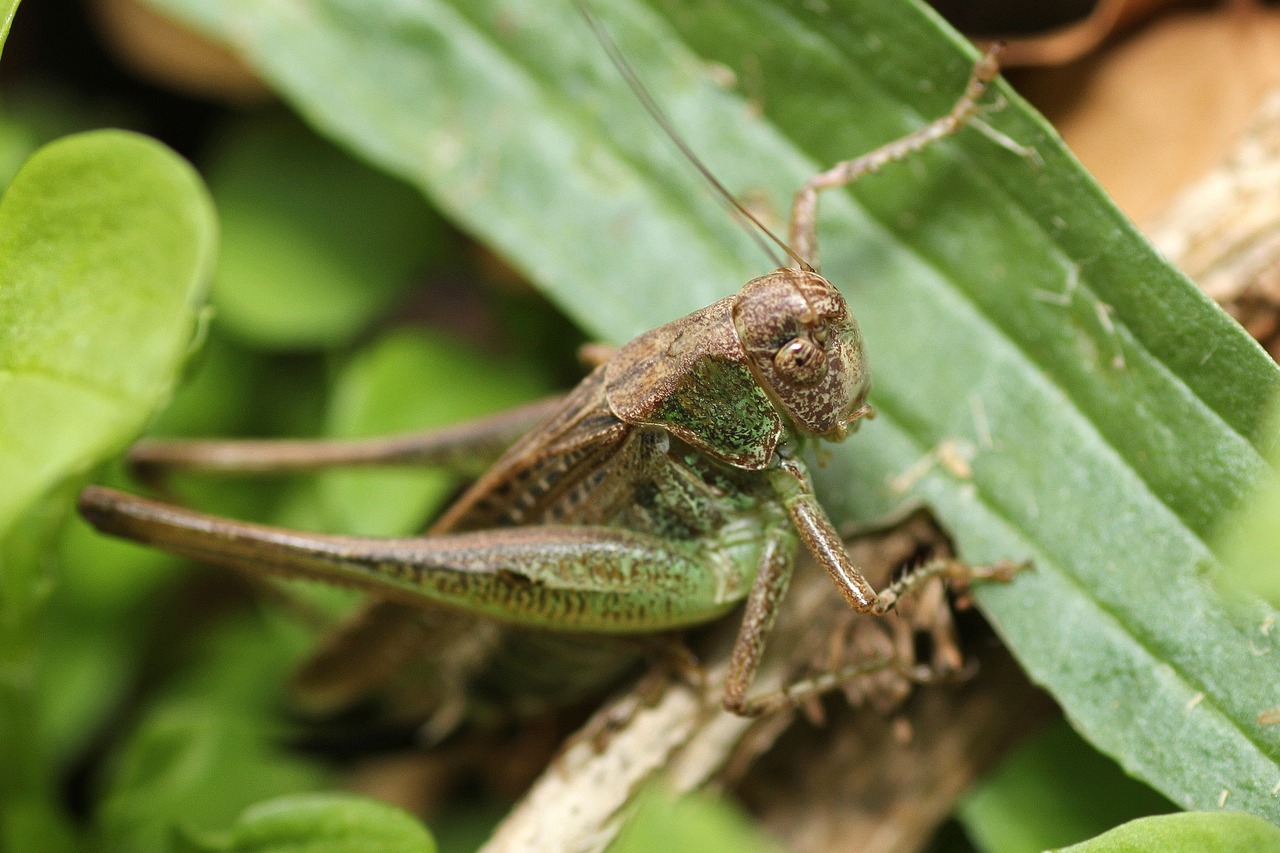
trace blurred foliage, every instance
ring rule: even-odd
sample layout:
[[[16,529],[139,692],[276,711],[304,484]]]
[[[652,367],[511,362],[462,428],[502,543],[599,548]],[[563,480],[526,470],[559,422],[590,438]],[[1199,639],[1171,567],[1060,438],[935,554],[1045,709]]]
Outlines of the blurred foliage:
[[[1280,828],[1254,815],[1231,811],[1215,812],[1193,812],[1150,817],[1132,821],[1085,842],[1063,849],[1062,853],[1147,853],[1154,850],[1163,853],[1199,853],[1204,850],[1219,853],[1250,853],[1280,849]]]
[[[1124,774],[1116,764],[1095,751],[1064,723],[1059,723],[1027,743],[970,793],[960,807],[959,814],[969,836],[985,853],[1012,853],[1053,848],[1081,841],[1134,817],[1174,810],[1175,806],[1143,784]]]
[[[358,162],[317,137],[291,116],[273,113],[247,116],[228,128],[208,154],[207,180],[222,222],[222,247],[212,298],[220,328],[258,347],[287,350],[341,346],[352,342],[414,284],[413,276],[440,259],[444,240],[443,227],[420,196],[406,186]]]
[[[207,834],[180,847],[186,853],[349,853],[436,853],[436,845],[418,821],[404,811],[374,800],[347,795],[296,795],[267,801],[246,810],[227,833]]]
[[[1226,570],[1224,581],[1228,586],[1249,595],[1259,595],[1276,606],[1280,606],[1280,523],[1276,523],[1280,516],[1280,398],[1273,402],[1271,420],[1274,444],[1268,457],[1273,470],[1242,503],[1239,510],[1217,534]]]
[[[659,850],[674,853],[695,853],[712,850],[731,850],[743,853],[780,853],[780,848],[757,829],[740,807],[722,794],[714,792],[699,792],[679,798],[665,788],[661,780],[656,780],[637,796],[633,813],[617,838],[608,848],[609,853],[645,853]]]

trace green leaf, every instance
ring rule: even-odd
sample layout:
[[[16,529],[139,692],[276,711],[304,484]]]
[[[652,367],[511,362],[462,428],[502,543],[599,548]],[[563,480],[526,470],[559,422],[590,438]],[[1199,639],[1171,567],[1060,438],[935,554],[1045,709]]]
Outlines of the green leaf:
[[[1089,747],[1064,723],[1059,723],[1018,749],[988,778],[983,780],[962,802],[958,813],[967,834],[984,853],[1020,853],[1057,847],[1086,839],[1126,820],[1173,809],[1166,799],[1124,774],[1115,764]]]
[[[0,779],[0,829],[6,849],[39,849],[20,837],[29,830],[41,836],[46,850],[69,846],[72,829],[61,824],[56,776],[66,752],[85,731],[106,690],[92,690],[94,679],[110,674],[113,655],[84,655],[67,651],[44,607],[53,588],[49,551],[74,493],[66,482],[130,439],[165,399],[192,337],[194,307],[209,276],[216,230],[213,213],[199,179],[186,163],[157,142],[129,133],[106,131],[68,137],[38,150],[12,180],[0,204],[0,750],[6,768]]]
[[[485,358],[462,343],[419,332],[399,332],[385,336],[351,360],[333,386],[326,433],[335,437],[387,435],[455,423],[509,408],[549,390],[547,382],[534,375],[531,369]],[[369,535],[407,535],[420,531],[429,513],[459,485],[458,478],[440,470],[403,468],[387,470],[335,470],[318,476],[320,495],[336,530]],[[439,393],[421,393],[422,389],[439,389]]]
[[[223,241],[212,299],[219,324],[250,344],[271,348],[332,347],[348,343],[410,286],[413,277],[439,252],[442,227],[418,194],[402,183],[355,160],[284,115],[267,115],[241,121],[213,153],[209,169],[209,185],[223,222]]]
[[[135,729],[128,734],[115,757],[96,819],[99,844],[108,851],[167,851],[174,835],[199,837],[226,829],[245,808],[263,799],[317,790],[332,783],[331,774],[309,758],[292,753],[284,744],[287,733],[276,720],[290,673],[315,637],[288,614],[268,612],[229,613],[209,626],[197,626],[176,641],[182,664],[164,684]]]
[[[1250,502],[1223,544],[1224,558],[1233,570],[1232,580],[1237,584],[1263,597],[1274,605],[1280,605],[1280,526],[1276,522],[1280,517],[1280,477],[1272,477]]]
[[[1220,853],[1249,853],[1280,849],[1280,828],[1262,819],[1245,813],[1225,811],[1221,812],[1195,812],[1165,815],[1134,820],[1088,841],[1062,849],[1062,853],[1146,853],[1159,850],[1163,853],[1200,853],[1205,850]]]
[[[434,853],[436,846],[430,834],[413,816],[398,808],[372,799],[350,795],[322,795],[318,794],[284,797],[256,805],[247,810],[233,828],[231,845],[225,849],[237,853]]]
[[[47,79],[23,75],[20,79],[7,80],[0,103],[0,187],[6,187],[31,155],[43,145],[73,134],[108,127],[129,128],[131,117],[121,102],[98,97],[53,83]]]
[[[1215,807],[1226,790],[1230,806],[1280,817],[1280,732],[1259,726],[1256,715],[1280,699],[1280,631],[1266,631],[1275,614],[1259,606],[1228,607],[1204,576],[1217,570],[1207,536],[1265,469],[1260,435],[1264,406],[1280,375],[1267,355],[1181,275],[1167,266],[1076,164],[1044,121],[1001,84],[1002,105],[983,114],[992,134],[973,129],[822,200],[823,271],[845,291],[865,330],[880,417],[835,453],[820,477],[820,496],[839,523],[869,519],[909,500],[933,505],[970,561],[1031,558],[1036,567],[1010,584],[979,590],[980,602],[1032,676],[1051,690],[1086,738],[1183,807]],[[638,107],[571,9],[504,2],[304,0],[286,5],[204,0],[152,0],[232,42],[317,128],[423,188],[457,222],[515,262],[591,331],[616,342],[724,296],[769,268]],[[792,191],[818,170],[884,143],[947,111],[963,87],[973,55],[924,8],[905,0],[794,5],[755,0],[727,5],[617,0],[593,4],[677,127],[730,189],[784,219]]]
[[[211,270],[216,230],[212,209],[198,177],[186,163],[157,142],[127,132],[99,131],[70,137],[41,148],[16,176],[0,205],[0,367],[0,532],[11,524],[17,513],[59,481],[83,471],[136,434],[166,396],[193,334],[193,314]]]
[[[4,803],[4,819],[0,827],[0,848],[9,851],[28,851],[32,853],[77,853],[81,848],[63,815],[54,811],[50,802],[43,798],[20,798]]]
[[[1268,457],[1273,469],[1260,483],[1258,487],[1246,501],[1240,511],[1231,517],[1218,533],[1218,545],[1226,570],[1224,580],[1229,588],[1247,590],[1262,597],[1273,605],[1280,605],[1280,524],[1276,524],[1280,516],[1280,441],[1276,441]],[[1280,400],[1276,400],[1269,420],[1276,435],[1280,437]]]
[[[5,43],[21,0],[4,0],[4,2],[0,2],[0,50],[2,50]]]
[[[270,743],[272,736],[261,719],[221,706],[207,707],[196,699],[165,704],[153,711],[126,742],[116,762],[98,814],[99,850],[145,853],[168,851],[173,832],[207,832],[226,827],[246,806],[263,799],[322,787],[327,776],[307,762],[281,753]]]
[[[659,783],[650,785],[637,797],[635,812],[628,817],[617,838],[608,848],[609,853],[643,853],[647,851],[697,851],[730,850],[746,853],[773,853],[780,848],[760,831],[738,805],[722,793],[700,792],[678,797]]]
[[[192,360],[191,368],[169,404],[151,426],[150,433],[171,436],[202,436],[236,434],[256,426],[251,418],[262,403],[254,398],[255,385],[264,369],[266,359],[258,353],[237,345],[211,327],[203,346]]]

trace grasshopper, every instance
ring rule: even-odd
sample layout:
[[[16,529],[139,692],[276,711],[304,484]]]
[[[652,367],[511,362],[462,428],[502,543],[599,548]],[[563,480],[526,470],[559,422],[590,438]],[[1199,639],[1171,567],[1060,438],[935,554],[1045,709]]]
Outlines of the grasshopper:
[[[746,602],[720,701],[732,713],[751,717],[778,706],[778,697],[749,693],[799,547],[808,548],[854,611],[881,614],[927,577],[955,572],[954,563],[925,566],[879,593],[863,577],[816,497],[801,450],[816,440],[841,442],[870,416],[868,370],[859,326],[839,291],[817,272],[816,208],[820,191],[846,185],[959,129],[971,118],[998,69],[992,52],[976,63],[963,95],[947,115],[895,142],[815,176],[796,193],[786,244],[754,223],[788,255],[791,263],[750,281],[732,296],[639,336],[606,357],[568,395],[453,429],[382,439],[340,442],[146,441],[128,454],[135,469],[152,478],[174,467],[229,472],[294,470],[341,464],[425,463],[465,472],[487,469],[420,537],[387,539],[307,533],[223,518],[93,485],[80,495],[80,512],[100,530],[255,575],[310,578],[365,589],[376,597],[299,673],[300,684],[319,709],[345,704],[424,653],[432,661],[433,695],[425,701],[440,732],[457,723],[476,684],[514,696],[539,691],[566,700],[617,674],[634,656],[637,638],[706,623]],[[686,149],[696,165],[743,215],[755,221]]]

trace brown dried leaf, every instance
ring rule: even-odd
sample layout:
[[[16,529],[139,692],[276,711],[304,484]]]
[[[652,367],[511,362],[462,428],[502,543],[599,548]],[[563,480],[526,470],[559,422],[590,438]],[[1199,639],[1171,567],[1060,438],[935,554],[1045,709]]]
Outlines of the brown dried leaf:
[[[1147,228],[1147,232],[1164,253],[1245,326],[1274,356],[1280,353],[1280,88],[1268,94],[1243,135],[1219,167],[1180,194],[1173,204]]]
[[[1187,5],[1188,0],[1099,0],[1087,17],[1066,26],[1033,36],[1009,38],[1001,61],[1006,67],[1052,65],[1059,65],[1074,61],[1097,50],[1109,37],[1124,32],[1170,8]],[[990,33],[995,37],[1000,37],[1000,33]]]
[[[105,43],[120,61],[141,77],[157,84],[191,96],[210,99],[236,105],[250,105],[270,100],[274,95],[252,69],[228,49],[190,30],[135,0],[96,0],[89,4],[96,24]]]
[[[1141,223],[1163,209],[1184,186],[1209,171],[1244,128],[1265,93],[1280,82],[1280,11],[1221,9],[1208,12],[1186,12],[1164,17],[1104,52],[1059,68],[1026,69],[1016,77],[1018,88],[1054,123],[1071,149],[1129,215]]]

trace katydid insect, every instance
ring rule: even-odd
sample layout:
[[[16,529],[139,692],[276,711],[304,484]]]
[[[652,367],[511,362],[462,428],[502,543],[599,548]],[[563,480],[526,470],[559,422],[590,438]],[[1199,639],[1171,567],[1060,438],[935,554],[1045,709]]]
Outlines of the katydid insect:
[[[433,713],[452,719],[474,681],[503,682],[492,671],[531,662],[547,676],[546,692],[568,698],[618,671],[630,638],[702,624],[746,602],[721,700],[727,711],[750,716],[774,706],[775,700],[748,695],[799,546],[810,550],[852,609],[883,614],[911,587],[953,566],[926,568],[877,594],[854,564],[816,497],[800,451],[813,440],[841,441],[868,416],[868,371],[859,327],[839,291],[816,271],[816,204],[819,191],[844,185],[957,130],[971,118],[998,68],[990,52],[977,63],[964,93],[949,114],[902,139],[815,176],[795,196],[788,244],[774,238],[793,263],[748,282],[736,294],[638,337],[616,351],[566,396],[450,430],[357,442],[142,442],[129,453],[134,466],[152,474],[171,468],[265,472],[344,464],[428,463],[470,473],[490,461],[483,475],[418,538],[382,539],[307,533],[222,518],[96,486],[81,493],[80,510],[97,528],[193,558],[259,575],[309,578],[362,588],[378,597],[309,664],[300,677],[320,706],[338,705],[421,653],[432,659],[440,693],[428,703]],[[343,664],[343,651],[365,650],[361,665]]]

